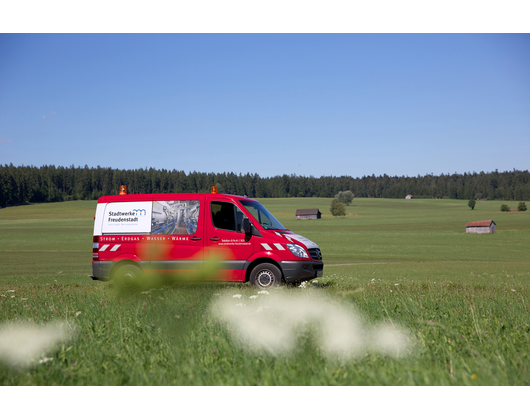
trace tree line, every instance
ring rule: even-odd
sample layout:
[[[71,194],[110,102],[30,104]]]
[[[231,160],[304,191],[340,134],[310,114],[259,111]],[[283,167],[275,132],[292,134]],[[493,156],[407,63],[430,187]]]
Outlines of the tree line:
[[[129,170],[95,167],[31,166],[17,166],[11,165],[0,165],[0,207],[31,202],[50,202],[81,199],[96,199],[104,195],[118,194],[120,185],[126,185],[129,193],[148,193],[209,192],[211,186],[217,185],[219,193],[246,195],[253,198],[274,197],[333,197],[341,191],[350,191],[357,197],[402,198],[409,194],[417,198],[479,199],[530,200],[530,172],[518,170],[504,172],[476,173],[406,176],[373,175],[354,178],[350,176],[300,176],[295,174],[261,178],[258,174],[189,172],[151,168]]]

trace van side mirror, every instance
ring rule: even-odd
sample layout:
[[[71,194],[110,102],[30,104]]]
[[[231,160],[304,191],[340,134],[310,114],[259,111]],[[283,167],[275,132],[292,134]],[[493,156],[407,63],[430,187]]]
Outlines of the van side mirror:
[[[244,218],[242,221],[242,229],[245,233],[247,235],[252,233],[252,226],[249,220],[249,219]]]

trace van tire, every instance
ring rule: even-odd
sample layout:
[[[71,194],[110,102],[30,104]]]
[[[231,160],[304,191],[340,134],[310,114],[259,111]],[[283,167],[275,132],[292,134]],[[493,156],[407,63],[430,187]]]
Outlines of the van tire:
[[[250,283],[254,286],[262,289],[266,289],[274,287],[280,286],[282,282],[282,275],[280,269],[274,265],[269,263],[261,263],[256,266],[251,272],[250,277]]]
[[[143,271],[135,265],[130,264],[126,264],[118,268],[115,273],[114,279],[121,287],[128,288],[140,285],[140,281],[143,275]]]

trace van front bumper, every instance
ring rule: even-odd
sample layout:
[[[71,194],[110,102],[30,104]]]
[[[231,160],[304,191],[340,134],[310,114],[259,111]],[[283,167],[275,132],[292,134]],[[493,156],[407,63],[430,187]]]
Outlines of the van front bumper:
[[[301,261],[279,261],[278,263],[281,268],[286,282],[291,283],[310,280],[316,277],[321,277],[323,273],[323,262]]]

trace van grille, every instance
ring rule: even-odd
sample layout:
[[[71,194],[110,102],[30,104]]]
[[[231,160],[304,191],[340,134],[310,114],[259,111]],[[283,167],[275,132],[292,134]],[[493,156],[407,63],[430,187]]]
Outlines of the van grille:
[[[322,260],[322,256],[321,252],[319,248],[311,248],[313,249],[308,249],[310,255],[312,259],[313,260],[317,261],[321,261]]]

